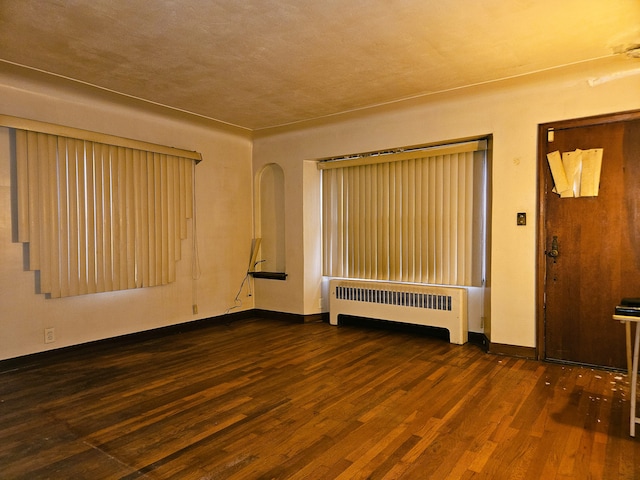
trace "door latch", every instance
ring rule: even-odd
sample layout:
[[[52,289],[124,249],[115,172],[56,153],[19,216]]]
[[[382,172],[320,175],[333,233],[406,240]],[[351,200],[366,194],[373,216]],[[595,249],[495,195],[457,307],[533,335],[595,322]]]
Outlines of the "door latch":
[[[552,239],[551,250],[546,252],[546,255],[552,258],[556,258],[559,254],[558,245],[558,237],[554,235]]]

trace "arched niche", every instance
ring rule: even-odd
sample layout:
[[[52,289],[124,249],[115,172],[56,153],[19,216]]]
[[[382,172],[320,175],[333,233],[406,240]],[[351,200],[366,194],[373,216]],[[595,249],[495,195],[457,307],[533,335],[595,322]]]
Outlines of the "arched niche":
[[[286,278],[285,243],[285,213],[284,190],[284,172],[278,164],[272,163],[264,166],[257,175],[256,180],[256,236],[261,239],[254,276],[258,278],[267,278],[282,279]]]

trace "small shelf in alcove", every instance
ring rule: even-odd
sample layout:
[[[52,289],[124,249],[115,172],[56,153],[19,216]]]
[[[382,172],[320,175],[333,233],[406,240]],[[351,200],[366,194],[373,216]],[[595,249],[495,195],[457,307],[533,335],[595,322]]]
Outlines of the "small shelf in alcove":
[[[256,272],[250,272],[250,276],[251,275],[255,278],[267,279],[278,280],[286,280],[287,274],[283,272],[270,272],[258,271]]]

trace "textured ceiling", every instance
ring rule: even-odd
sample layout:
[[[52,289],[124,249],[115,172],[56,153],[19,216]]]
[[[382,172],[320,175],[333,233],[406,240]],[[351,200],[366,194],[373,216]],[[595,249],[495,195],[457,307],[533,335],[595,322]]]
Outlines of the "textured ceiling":
[[[0,0],[0,69],[19,65],[251,130],[256,130],[308,120],[401,100],[532,73],[615,55],[640,41],[640,0],[181,0]]]

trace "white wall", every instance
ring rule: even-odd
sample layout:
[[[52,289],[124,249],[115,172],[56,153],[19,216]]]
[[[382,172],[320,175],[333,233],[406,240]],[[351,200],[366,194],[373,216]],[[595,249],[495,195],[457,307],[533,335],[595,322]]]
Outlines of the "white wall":
[[[640,61],[617,57],[585,65],[580,65],[554,72],[545,72],[529,77],[432,96],[267,132],[258,132],[254,141],[254,173],[271,161],[280,164],[285,172],[287,258],[288,282],[268,280],[256,281],[256,307],[304,314],[317,313],[321,282],[317,239],[319,235],[318,174],[307,167],[310,160],[324,157],[493,134],[493,165],[491,329],[491,342],[530,347],[536,345],[535,265],[537,221],[537,126],[542,123],[640,108],[640,75],[631,75],[590,87],[589,79],[625,70],[638,69]],[[527,226],[516,226],[516,212],[528,212]]]
[[[192,315],[190,239],[183,244],[184,259],[177,265],[178,282],[168,286],[51,300],[34,293],[34,273],[23,270],[22,245],[12,242],[11,192],[8,130],[0,130],[0,360],[26,354],[223,314],[231,305],[246,271],[253,231],[252,188],[255,174],[267,163],[277,163],[283,168],[285,180],[285,220],[287,281],[256,280],[253,298],[241,293],[242,305],[234,311],[258,308],[306,315],[322,311],[318,303],[321,293],[319,226],[319,175],[312,160],[323,157],[490,134],[494,134],[492,261],[492,342],[535,347],[535,259],[537,195],[536,176],[537,125],[546,122],[640,108],[640,75],[623,77],[591,87],[587,79],[639,67],[637,60],[615,59],[556,72],[419,99],[268,132],[257,132],[253,141],[243,132],[154,108],[142,107],[104,93],[98,94],[7,71],[0,72],[0,113],[133,138],[202,152],[203,160],[197,167],[198,240],[202,275],[198,282],[198,315]],[[56,327],[56,343],[44,345],[44,327]],[[514,215],[522,210],[528,213],[528,226],[517,228]]]
[[[177,265],[178,282],[165,286],[49,300],[35,292],[34,272],[23,270],[23,245],[12,242],[11,185],[8,128],[0,129],[0,360],[41,351],[224,314],[234,303],[234,298],[246,271],[252,233],[252,199],[251,140],[248,133],[184,118],[158,109],[154,111],[125,105],[120,99],[52,83],[3,72],[0,76],[0,113],[59,124],[197,151],[202,154],[203,160],[196,168],[197,234],[201,273],[197,286],[198,315],[192,315],[191,237],[183,242],[183,258]],[[45,327],[55,327],[56,343],[44,345]],[[242,295],[243,306],[233,311],[253,308],[253,298]]]

